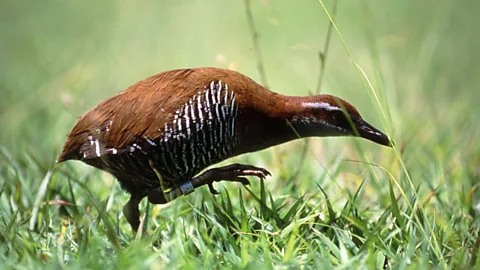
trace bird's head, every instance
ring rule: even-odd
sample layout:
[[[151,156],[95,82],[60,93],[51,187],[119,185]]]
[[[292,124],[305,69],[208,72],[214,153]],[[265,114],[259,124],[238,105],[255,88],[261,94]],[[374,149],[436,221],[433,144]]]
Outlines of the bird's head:
[[[361,137],[379,144],[392,147],[392,143],[386,135],[365,121],[360,115],[356,108],[346,101],[334,96],[328,95],[317,95],[304,98],[297,100],[297,106],[302,107],[299,111],[303,112],[292,115],[289,120],[291,124],[298,132],[301,137],[320,136],[318,137],[335,136],[352,136]]]

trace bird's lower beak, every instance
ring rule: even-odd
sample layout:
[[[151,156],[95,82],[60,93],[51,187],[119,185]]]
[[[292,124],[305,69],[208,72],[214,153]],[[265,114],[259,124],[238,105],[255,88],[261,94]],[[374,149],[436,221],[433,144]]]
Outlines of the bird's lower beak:
[[[379,144],[390,147],[393,146],[393,142],[388,138],[389,137],[362,119],[359,123],[358,121],[357,127],[356,127],[360,137],[364,138]]]

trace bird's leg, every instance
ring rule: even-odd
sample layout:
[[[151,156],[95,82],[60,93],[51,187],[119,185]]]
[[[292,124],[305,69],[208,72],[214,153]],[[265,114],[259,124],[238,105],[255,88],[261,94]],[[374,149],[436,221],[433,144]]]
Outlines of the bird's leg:
[[[191,182],[194,188],[199,187],[204,185],[208,185],[211,193],[214,194],[218,194],[218,191],[214,190],[213,183],[222,181],[239,182],[245,185],[249,185],[250,183],[248,179],[244,176],[255,176],[261,179],[265,179],[267,176],[271,175],[270,172],[263,168],[256,167],[251,165],[237,164],[233,164],[222,167],[210,169],[206,171],[202,174],[192,179]]]
[[[239,182],[245,185],[250,185],[249,180],[244,176],[255,176],[261,179],[265,179],[266,177],[271,175],[270,172],[263,168],[256,167],[251,165],[237,164],[233,164],[218,168],[209,169],[200,175],[194,178],[190,181],[185,182],[181,185],[165,189],[166,186],[161,176],[151,163],[151,167],[156,173],[160,181],[161,187],[151,190],[148,194],[148,199],[151,204],[164,204],[169,202],[180,196],[189,194],[194,191],[194,189],[208,184],[211,194],[219,194],[213,187],[213,183],[222,181]]]
[[[123,213],[125,217],[131,226],[133,232],[137,232],[140,222],[139,218],[140,218],[139,204],[141,200],[141,197],[140,199],[136,196],[132,195],[130,199],[127,203],[123,208]]]

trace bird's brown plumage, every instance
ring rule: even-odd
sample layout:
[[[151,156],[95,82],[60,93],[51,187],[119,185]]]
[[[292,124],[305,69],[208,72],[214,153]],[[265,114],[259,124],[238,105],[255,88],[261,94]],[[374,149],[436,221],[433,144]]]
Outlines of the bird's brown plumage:
[[[331,95],[321,95],[305,97],[288,97],[270,91],[238,72],[215,68],[193,68],[162,72],[137,83],[91,109],[82,116],[69,134],[58,162],[76,159],[113,174],[125,189],[133,195],[123,211],[134,229],[138,229],[138,202],[147,195],[151,203],[167,203],[169,194],[174,197],[191,192],[191,187],[183,184],[193,183],[193,187],[208,184],[213,192],[211,184],[215,181],[227,180],[246,183],[245,175],[264,177],[269,174],[266,170],[248,165],[234,165],[210,170],[197,177],[193,177],[207,167],[233,156],[248,152],[257,151],[302,137],[317,136],[340,136],[357,135],[385,145],[390,144],[387,137],[362,120],[357,110],[347,102]],[[350,123],[366,129],[356,134]],[[353,122],[347,121],[349,117]]]
[[[222,81],[237,93],[239,103],[244,104],[243,100],[248,100],[251,108],[259,111],[270,112],[269,108],[274,108],[284,104],[278,104],[278,100],[271,97],[280,95],[269,91],[249,78],[239,73],[227,70],[214,68],[195,68],[168,71],[152,76],[133,85],[109,99],[99,104],[88,111],[80,118],[70,133],[58,161],[59,162],[71,159],[81,159],[80,147],[86,143],[88,136],[97,136],[108,147],[122,148],[131,145],[139,138],[148,137],[155,139],[162,135],[159,130],[171,117],[172,113],[191,98],[195,93],[209,85],[213,80]],[[96,129],[100,129],[111,121],[111,125],[108,132],[99,135],[95,134]]]

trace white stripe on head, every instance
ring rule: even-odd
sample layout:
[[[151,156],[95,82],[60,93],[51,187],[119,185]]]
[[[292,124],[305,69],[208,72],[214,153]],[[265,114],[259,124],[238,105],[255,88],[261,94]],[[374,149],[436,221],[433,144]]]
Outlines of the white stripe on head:
[[[331,111],[341,111],[342,109],[329,103],[325,102],[302,102],[302,106],[309,108],[326,109],[324,110]]]

